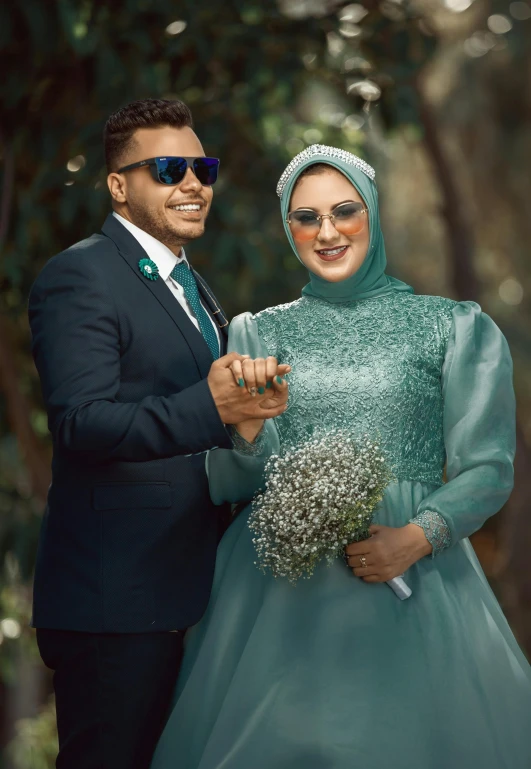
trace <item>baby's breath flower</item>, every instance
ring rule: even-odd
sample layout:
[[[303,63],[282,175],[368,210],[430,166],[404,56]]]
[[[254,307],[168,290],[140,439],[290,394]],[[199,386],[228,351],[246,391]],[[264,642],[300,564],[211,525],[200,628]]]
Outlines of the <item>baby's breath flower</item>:
[[[382,499],[385,489],[392,478],[379,444],[365,435],[358,444],[346,431],[338,430],[320,436],[289,450],[281,456],[271,456],[266,466],[265,490],[255,497],[249,521],[258,558],[257,563],[263,571],[269,570],[277,577],[286,577],[294,584],[300,577],[309,578],[320,560],[331,562],[343,554],[344,546],[349,542],[366,538],[376,506]]]

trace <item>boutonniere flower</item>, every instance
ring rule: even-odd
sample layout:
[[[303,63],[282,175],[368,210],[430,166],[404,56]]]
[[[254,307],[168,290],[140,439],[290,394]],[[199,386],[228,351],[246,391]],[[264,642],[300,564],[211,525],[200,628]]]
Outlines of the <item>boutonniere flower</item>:
[[[150,280],[154,281],[158,279],[159,275],[159,270],[155,262],[148,258],[144,258],[139,261],[138,265],[139,269],[143,276]]]

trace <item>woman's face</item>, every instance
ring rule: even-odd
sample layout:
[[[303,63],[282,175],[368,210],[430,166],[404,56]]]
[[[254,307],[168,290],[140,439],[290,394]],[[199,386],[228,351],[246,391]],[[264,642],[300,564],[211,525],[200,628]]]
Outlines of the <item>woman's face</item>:
[[[362,229],[354,235],[343,234],[337,230],[329,218],[324,218],[318,234],[311,240],[302,242],[294,240],[301,260],[310,272],[329,282],[340,282],[354,275],[362,265],[368,250],[370,237],[368,219],[368,213],[362,213]],[[314,175],[304,176],[296,186],[291,198],[290,212],[300,209],[310,209],[321,215],[330,213],[340,204],[347,202],[361,203],[365,207],[364,202],[356,189],[344,175],[335,169],[331,169]]]

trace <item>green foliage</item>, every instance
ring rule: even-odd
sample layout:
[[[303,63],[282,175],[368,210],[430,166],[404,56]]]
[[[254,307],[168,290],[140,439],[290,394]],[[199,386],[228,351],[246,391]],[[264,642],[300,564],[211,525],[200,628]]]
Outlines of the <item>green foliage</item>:
[[[38,0],[31,0],[12,9],[3,48],[8,74],[2,84],[4,154],[11,154],[16,168],[12,215],[0,268],[7,289],[17,288],[24,299],[37,271],[50,256],[99,228],[109,207],[100,135],[107,115],[125,102],[149,96],[182,97],[193,109],[198,133],[208,153],[222,157],[222,175],[207,235],[190,249],[193,259],[224,298],[230,313],[288,299],[298,291],[304,275],[295,263],[281,282],[286,250],[275,193],[275,182],[289,158],[309,141],[304,134],[313,128],[315,138],[363,152],[363,133],[318,119],[318,104],[303,105],[310,88],[321,88],[319,95],[344,106],[345,116],[364,106],[355,94],[347,98],[342,63],[351,53],[360,52],[360,43],[344,39],[341,54],[332,57],[327,49],[327,36],[338,26],[336,15],[292,20],[281,14],[270,0],[216,4],[180,3],[174,6],[161,0],[124,0],[110,5],[99,0],[58,0],[50,7]],[[401,67],[411,77],[430,54],[422,48],[423,36],[404,13],[399,23],[374,12],[366,19],[362,48],[395,77]],[[79,171],[69,172],[66,167],[68,160],[80,154],[85,159]],[[170,34],[165,30],[178,18],[188,25],[180,34]],[[357,69],[350,69],[348,77],[359,76]],[[375,79],[386,80],[376,68]]]
[[[9,746],[9,755],[12,760],[15,769],[54,769],[58,747],[56,729],[56,714],[53,696],[42,709],[37,717],[32,719],[23,719],[17,725],[17,732],[16,736]]]

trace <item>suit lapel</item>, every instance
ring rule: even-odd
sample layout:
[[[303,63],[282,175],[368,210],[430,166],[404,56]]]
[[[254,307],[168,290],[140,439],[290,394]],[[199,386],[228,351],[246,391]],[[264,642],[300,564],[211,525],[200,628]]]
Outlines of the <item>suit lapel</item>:
[[[102,232],[114,242],[120,255],[127,263],[137,277],[156,299],[169,315],[176,325],[187,343],[198,367],[199,372],[202,378],[206,378],[212,364],[212,356],[209,348],[201,333],[195,327],[164,281],[160,279],[152,281],[144,277],[139,270],[138,262],[148,255],[131,233],[111,214],[107,218],[102,228]]]

